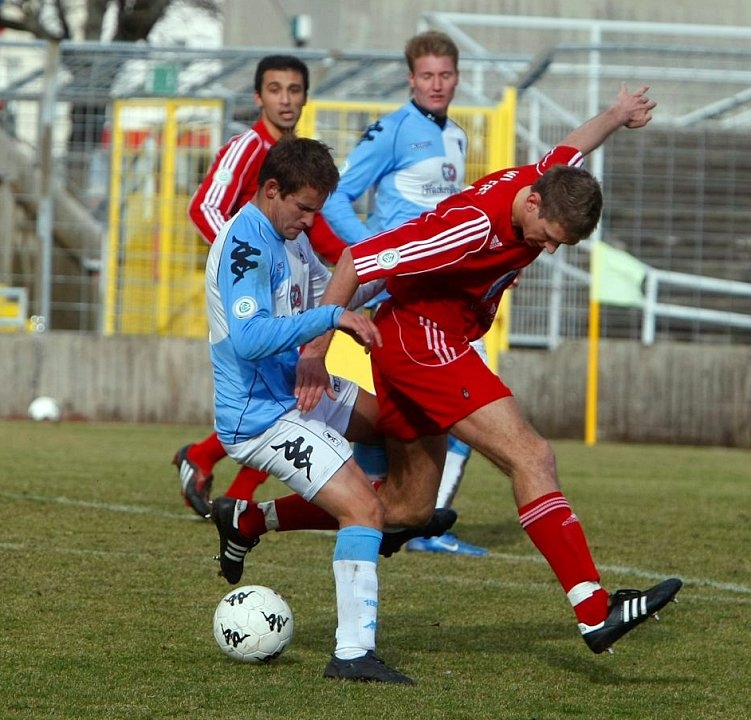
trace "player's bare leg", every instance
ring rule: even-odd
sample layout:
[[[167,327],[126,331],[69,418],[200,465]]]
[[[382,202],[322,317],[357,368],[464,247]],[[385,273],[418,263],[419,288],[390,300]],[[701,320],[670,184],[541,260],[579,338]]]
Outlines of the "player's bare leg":
[[[645,591],[631,590],[610,594],[600,586],[600,578],[580,523],[560,489],[554,453],[549,443],[537,433],[522,415],[514,398],[505,397],[482,407],[455,425],[452,431],[456,436],[482,453],[510,477],[522,527],[554,571],[575,612],[583,638],[593,652],[599,653],[672,600],[682,585],[680,580],[671,578]]]

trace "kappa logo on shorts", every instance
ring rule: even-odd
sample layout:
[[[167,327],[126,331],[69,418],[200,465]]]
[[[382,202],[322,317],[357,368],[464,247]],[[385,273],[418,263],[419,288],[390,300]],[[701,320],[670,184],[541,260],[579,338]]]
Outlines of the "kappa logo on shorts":
[[[400,254],[398,249],[388,249],[381,252],[377,255],[376,261],[379,266],[385,269],[389,269],[395,267],[398,263],[400,259]]]
[[[470,394],[467,388],[462,388],[462,394],[465,399],[469,399],[470,395]]]
[[[312,445],[308,445],[305,449],[301,449],[305,439],[301,436],[293,441],[288,441],[276,446],[271,446],[271,450],[279,450],[283,448],[285,460],[291,461],[296,469],[301,470],[305,470],[308,481],[310,481],[310,469],[312,466],[311,460],[313,449]]]

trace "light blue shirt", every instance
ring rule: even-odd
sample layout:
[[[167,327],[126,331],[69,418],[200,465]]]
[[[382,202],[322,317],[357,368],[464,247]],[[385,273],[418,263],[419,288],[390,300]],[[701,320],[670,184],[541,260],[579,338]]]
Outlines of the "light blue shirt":
[[[435,208],[440,201],[464,189],[467,146],[466,132],[449,118],[443,128],[434,120],[424,114],[410,102],[369,126],[340,169],[341,178],[337,188],[323,207],[323,214],[334,231],[350,245],[378,233],[397,226]],[[352,203],[360,198],[372,186],[375,190],[374,209],[365,224],[358,218]]]
[[[332,305],[316,307],[331,274],[317,257],[304,234],[292,241],[286,240],[276,232],[268,218],[253,204],[247,203],[221,230],[209,252],[205,278],[210,337],[210,353],[214,374],[215,396],[215,428],[222,442],[234,444],[260,434],[296,404],[294,390],[300,346],[336,326],[345,309]]]

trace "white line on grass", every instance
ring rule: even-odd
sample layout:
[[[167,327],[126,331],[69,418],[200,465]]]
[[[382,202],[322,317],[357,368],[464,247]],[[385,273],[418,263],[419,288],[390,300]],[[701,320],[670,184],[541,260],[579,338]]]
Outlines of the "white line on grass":
[[[56,497],[0,492],[0,498],[18,501],[27,501],[76,507],[92,508],[107,511],[134,514],[152,515],[171,519],[195,521],[204,523],[204,520],[193,514],[162,511],[147,506],[101,503],[71,499],[60,496]],[[684,578],[685,584],[744,594],[751,594],[751,586],[720,582],[705,578]],[[660,580],[664,578],[664,574],[632,567],[600,564],[599,568],[604,571],[639,577],[650,580]],[[546,563],[545,559],[538,555],[517,555],[491,552],[490,556],[511,562],[538,563]],[[22,549],[23,545],[0,544],[3,549]]]

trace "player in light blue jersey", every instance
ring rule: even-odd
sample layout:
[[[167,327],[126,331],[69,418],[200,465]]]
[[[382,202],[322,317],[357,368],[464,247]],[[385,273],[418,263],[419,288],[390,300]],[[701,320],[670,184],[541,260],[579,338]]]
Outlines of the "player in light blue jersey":
[[[340,169],[341,177],[337,188],[324,205],[323,214],[332,229],[348,244],[355,244],[373,235],[398,226],[436,207],[439,202],[464,189],[467,136],[463,129],[447,116],[459,80],[458,61],[460,52],[452,39],[444,33],[430,31],[413,36],[406,44],[405,55],[412,98],[407,104],[369,126]],[[470,447],[450,436],[445,468],[438,496],[438,507],[450,507],[459,487],[470,452]],[[488,554],[486,549],[461,541],[451,531],[441,536],[428,538],[415,538],[406,544],[406,549],[414,551],[483,556]],[[356,446],[355,455],[360,465],[373,477],[387,474],[384,452],[376,446]],[[356,213],[355,205],[372,188],[374,192],[373,210],[364,222]],[[473,345],[485,357],[485,349],[481,340]]]
[[[377,562],[383,534],[384,508],[368,478],[354,461],[348,440],[361,440],[371,433],[377,413],[376,398],[349,381],[332,377],[332,390],[312,412],[301,415],[294,393],[300,346],[335,328],[348,332],[369,350],[378,334],[368,317],[335,305],[315,307],[330,276],[304,236],[339,177],[328,148],[315,140],[288,137],[276,143],[269,151],[259,173],[258,193],[224,226],[211,247],[206,268],[206,290],[215,391],[215,429],[229,456],[238,462],[272,473],[297,493],[335,518],[338,526],[333,560],[338,616],[335,651],[324,672],[324,677],[412,685],[412,679],[386,665],[375,653],[378,600]],[[233,585],[241,579],[245,555],[259,540],[242,532],[249,501],[217,497],[212,506],[212,518],[219,532],[221,574]],[[366,296],[380,289],[371,285]]]

